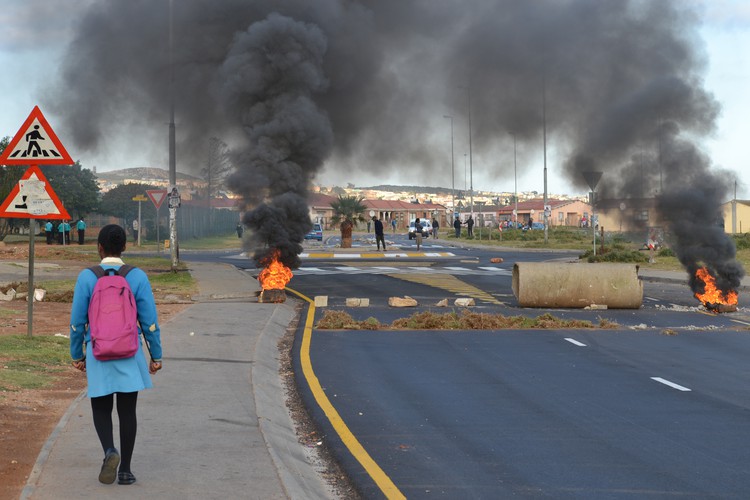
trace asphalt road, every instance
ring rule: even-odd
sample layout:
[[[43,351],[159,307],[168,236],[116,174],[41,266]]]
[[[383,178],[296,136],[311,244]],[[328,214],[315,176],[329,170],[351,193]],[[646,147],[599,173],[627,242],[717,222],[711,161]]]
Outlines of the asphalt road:
[[[652,331],[555,332],[551,331],[455,332],[315,332],[310,356],[320,383],[353,434],[407,498],[498,498],[519,497],[548,498],[745,498],[750,485],[748,436],[750,432],[747,356],[750,352],[750,336],[736,332],[709,333],[697,331],[668,336]],[[381,498],[381,492],[366,470],[347,453],[327,420],[318,413],[317,420],[326,425],[328,440],[367,498]]]
[[[509,288],[512,262],[574,258],[575,253],[503,252],[504,263],[489,264],[493,251],[439,248],[439,240],[427,242],[423,251],[453,255],[423,258],[304,260],[289,286],[307,296],[328,295],[330,308],[342,309],[346,297],[369,297],[371,307],[346,309],[359,320],[373,315],[384,323],[415,311],[388,308],[387,297],[412,295],[426,310],[445,297],[473,296],[481,312],[586,318],[595,322],[602,316],[622,326],[616,330],[548,331],[310,331],[307,355],[324,394],[375,466],[354,452],[339,424],[323,412],[312,390],[305,393],[306,403],[324,432],[326,443],[368,499],[384,497],[383,475],[393,487],[387,496],[415,498],[671,498],[678,496],[705,498],[745,498],[750,487],[750,475],[745,469],[750,448],[750,391],[747,382],[750,371],[744,363],[750,353],[750,337],[730,315],[701,314],[686,285],[646,282],[643,308],[623,311],[531,310],[518,307]],[[294,356],[301,388],[308,385],[302,373],[304,326],[302,321]],[[256,273],[246,257],[213,255]]]

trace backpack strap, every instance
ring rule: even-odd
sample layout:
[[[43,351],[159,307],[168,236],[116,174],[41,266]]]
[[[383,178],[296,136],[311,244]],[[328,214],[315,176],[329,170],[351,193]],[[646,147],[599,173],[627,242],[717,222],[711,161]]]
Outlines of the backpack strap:
[[[115,274],[125,277],[131,270],[135,268],[134,266],[124,264],[118,269],[105,269],[100,265],[93,266],[88,268],[90,270],[95,274],[98,279],[110,273],[111,270]]]

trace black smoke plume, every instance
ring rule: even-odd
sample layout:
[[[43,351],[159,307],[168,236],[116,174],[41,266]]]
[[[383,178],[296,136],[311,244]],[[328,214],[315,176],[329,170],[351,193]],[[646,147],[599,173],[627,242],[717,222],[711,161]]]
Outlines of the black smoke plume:
[[[237,172],[231,184],[253,210],[245,218],[265,247],[286,247],[285,262],[293,264],[309,220],[303,206],[308,185],[325,164],[326,171],[340,173],[341,183],[356,181],[356,172],[376,172],[383,180],[395,176],[414,183],[445,184],[451,180],[446,113],[455,117],[457,143],[466,142],[470,108],[475,174],[502,184],[513,176],[513,138],[517,141],[522,173],[540,153],[544,127],[562,162],[549,168],[563,171],[579,188],[587,188],[581,172],[592,167],[604,173],[598,191],[605,197],[644,198],[690,189],[689,178],[717,179],[709,160],[694,152],[686,163],[684,146],[714,131],[720,106],[702,84],[706,67],[698,15],[691,3],[675,0],[569,0],[553,1],[497,0],[442,1],[430,0],[182,0],[174,3],[175,51],[174,61],[179,171],[199,171],[209,137],[220,137],[237,152]],[[104,150],[113,137],[166,152],[169,86],[167,1],[139,0],[120,2],[100,0],[82,18],[62,65],[62,74],[49,100],[80,149]],[[704,221],[726,195],[724,182],[702,199],[697,220]],[[676,205],[665,201],[659,205],[674,225],[684,221],[670,212]],[[677,237],[677,247],[693,245]]]
[[[229,188],[243,195],[245,207],[251,209],[245,213],[243,222],[252,229],[251,238],[257,263],[262,265],[270,252],[278,249],[282,263],[291,268],[299,267],[298,255],[302,250],[301,242],[311,226],[306,198],[313,177],[331,151],[333,139],[329,120],[313,100],[314,95],[323,91],[328,84],[322,66],[327,45],[325,36],[318,27],[272,13],[266,20],[255,23],[244,32],[237,34],[220,70],[221,80],[218,92],[226,109],[233,113],[247,135],[248,147],[234,159],[238,169],[229,179]]]

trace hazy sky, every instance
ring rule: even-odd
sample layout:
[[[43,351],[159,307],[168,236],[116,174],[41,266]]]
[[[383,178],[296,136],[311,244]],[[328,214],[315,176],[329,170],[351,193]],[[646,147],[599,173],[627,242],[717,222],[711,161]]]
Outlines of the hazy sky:
[[[130,167],[167,167],[167,111],[153,110],[149,116],[123,116],[122,120],[96,125],[100,135],[96,148],[87,148],[74,140],[74,134],[66,128],[67,118],[55,110],[70,107],[70,103],[59,103],[49,108],[43,104],[55,98],[48,93],[61,78],[60,67],[75,33],[78,22],[90,5],[100,3],[94,0],[6,0],[0,12],[0,65],[4,71],[0,83],[0,136],[14,135],[33,107],[38,104],[70,154],[89,168],[95,166],[100,171]],[[715,166],[734,172],[740,182],[738,194],[739,198],[750,198],[749,184],[743,181],[750,173],[750,161],[747,150],[750,103],[750,1],[710,0],[688,2],[684,4],[696,6],[703,23],[699,33],[703,39],[707,68],[703,86],[722,107],[716,122],[717,130],[711,137],[698,140]],[[411,165],[407,157],[399,168],[370,166],[360,169],[332,168],[328,162],[317,172],[316,180],[325,184],[346,184],[367,185],[385,183],[451,187],[450,121],[442,115],[454,115],[455,186],[463,189],[468,172],[468,132],[460,91],[454,110],[437,101],[432,109],[422,109],[420,115],[414,117],[414,126],[430,131],[432,161],[444,160],[444,165]],[[512,191],[514,187],[512,140],[499,138],[493,151],[483,150],[476,141],[473,145],[473,185],[475,190]],[[542,140],[528,139],[518,143],[518,191],[543,190]],[[563,135],[553,128],[548,130],[547,159],[549,193],[581,193],[581,186],[574,186],[563,174],[563,149],[567,153]],[[185,153],[178,150],[178,171],[190,161]],[[106,107],[111,103],[81,103],[76,106]],[[177,109],[178,137],[183,129],[181,112]],[[474,99],[472,109],[482,108],[485,104]],[[539,5],[561,3],[536,0]],[[82,86],[96,85],[96,81],[85,81]],[[401,72],[392,78],[409,78]],[[425,92],[432,82],[424,81]],[[118,99],[118,94],[110,94],[112,100]],[[481,137],[481,129],[472,132]],[[128,67],[135,62],[123,61]],[[342,133],[334,127],[333,134]],[[472,3],[460,2],[461,7]],[[107,79],[106,73],[97,78]]]

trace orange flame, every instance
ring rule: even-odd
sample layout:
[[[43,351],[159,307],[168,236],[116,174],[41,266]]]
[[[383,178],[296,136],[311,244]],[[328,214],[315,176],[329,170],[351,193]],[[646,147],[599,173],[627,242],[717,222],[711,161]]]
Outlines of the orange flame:
[[[696,271],[696,277],[703,281],[704,285],[704,294],[695,293],[694,296],[706,306],[718,304],[735,305],[738,303],[738,295],[735,291],[731,290],[725,293],[717,288],[715,278],[712,276],[707,268],[703,267]]]
[[[287,267],[279,261],[280,251],[274,250],[267,259],[262,262],[266,267],[259,274],[258,279],[261,285],[262,289],[284,289],[286,285],[291,279],[293,275],[291,269]]]

